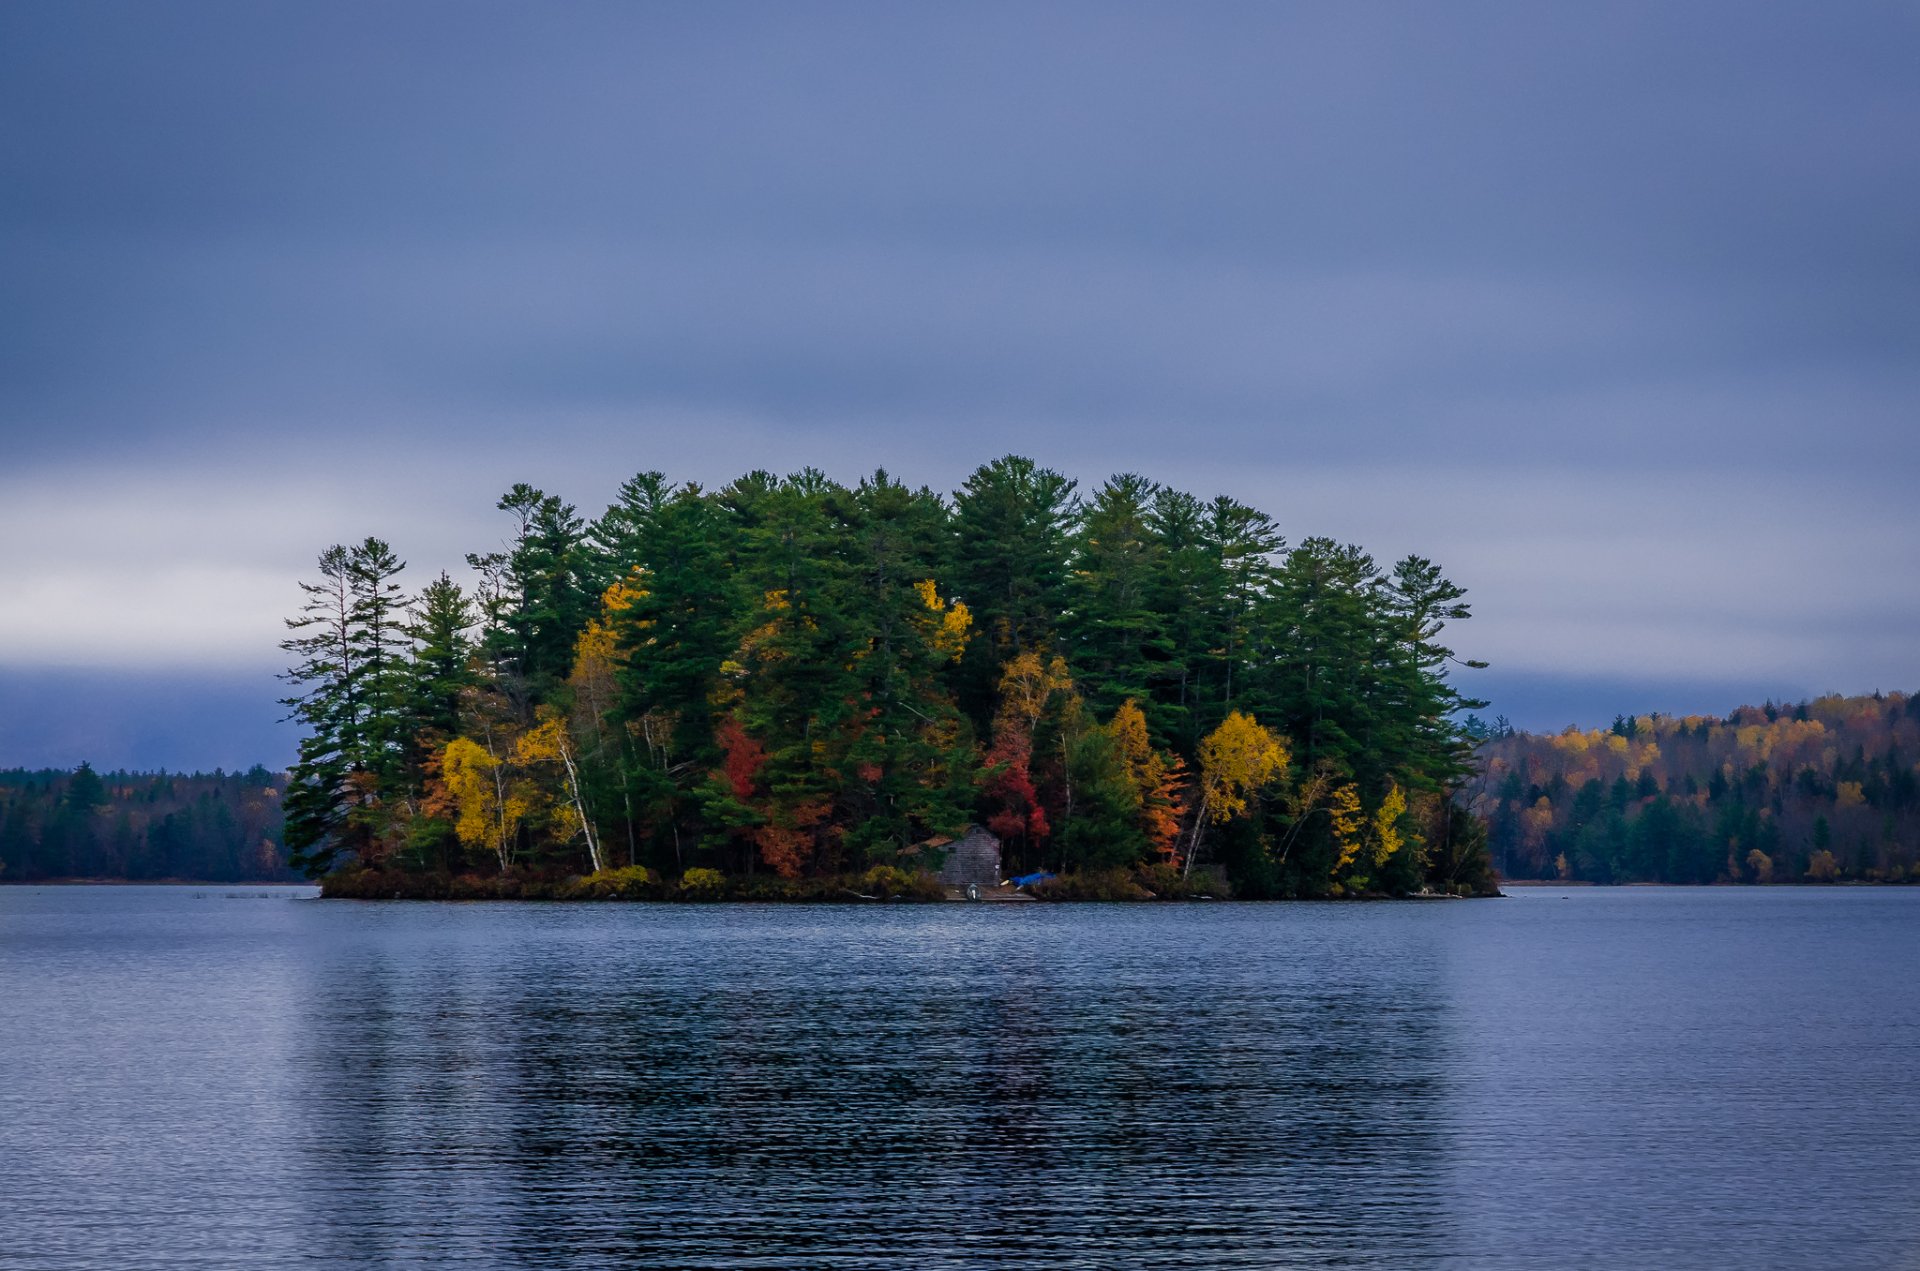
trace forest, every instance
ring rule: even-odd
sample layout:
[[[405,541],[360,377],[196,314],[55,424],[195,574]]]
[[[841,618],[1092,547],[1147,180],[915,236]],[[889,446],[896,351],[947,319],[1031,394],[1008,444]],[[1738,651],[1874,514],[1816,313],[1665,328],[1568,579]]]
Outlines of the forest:
[[[0,881],[19,882],[52,879],[188,880],[210,882],[278,882],[294,878],[283,853],[281,799],[287,777],[257,766],[244,773],[187,774],[98,772],[84,762],[75,770],[0,770]]]
[[[338,894],[443,894],[448,879],[495,879],[492,895],[559,878],[693,887],[749,878],[767,895],[803,894],[808,880],[841,879],[896,892],[937,864],[941,839],[980,823],[1002,838],[1007,873],[1036,870],[1155,895],[1179,895],[1201,877],[1247,898],[1490,891],[1483,831],[1454,796],[1475,771],[1472,699],[1454,688],[1446,628],[1470,615],[1462,590],[1418,555],[1382,567],[1360,548],[1317,537],[1289,546],[1267,514],[1223,496],[1208,501],[1127,473],[1090,490],[1027,459],[1011,455],[980,466],[950,498],[876,473],[848,487],[811,468],[785,477],[755,471],[712,491],[645,471],[597,518],[524,483],[500,498],[501,545],[471,556],[468,588],[443,573],[412,589],[395,548],[376,537],[322,551],[287,636],[289,708],[306,733],[283,802],[290,860]]]
[[[1466,795],[1485,814],[1494,860],[1502,876],[1616,882],[1920,881],[1920,696],[1895,692],[1739,708],[1727,717],[1620,716],[1610,729],[1532,735],[1497,727],[1483,746],[1484,769]]]

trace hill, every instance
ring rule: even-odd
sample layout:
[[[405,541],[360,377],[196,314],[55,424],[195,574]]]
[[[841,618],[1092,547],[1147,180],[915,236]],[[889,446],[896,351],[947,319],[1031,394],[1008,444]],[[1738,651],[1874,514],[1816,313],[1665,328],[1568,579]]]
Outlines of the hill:
[[[1828,696],[1796,704],[1744,707],[1725,717],[1622,716],[1608,729],[1542,735],[1499,730],[1480,747],[1483,771],[1469,798],[1486,819],[1494,862],[1504,877],[1627,882],[1920,881],[1920,695],[1878,694],[1853,697]]]
[[[84,763],[76,770],[0,770],[0,880],[12,882],[73,878],[144,880],[176,879],[211,882],[283,881],[293,876],[283,861],[281,800],[287,777],[258,766],[244,773],[181,774],[116,772],[98,773]]]

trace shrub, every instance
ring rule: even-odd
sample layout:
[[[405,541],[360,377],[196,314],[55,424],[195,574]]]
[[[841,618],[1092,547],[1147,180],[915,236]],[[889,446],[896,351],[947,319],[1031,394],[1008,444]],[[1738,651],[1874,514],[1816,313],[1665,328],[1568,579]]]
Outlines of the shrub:
[[[873,866],[858,878],[856,890],[885,899],[944,900],[945,888],[932,876],[922,872],[904,870],[893,866],[879,864]]]
[[[1153,894],[1139,884],[1128,871],[1120,869],[1103,869],[1064,874],[1033,884],[1026,890],[1038,899],[1049,901],[1136,901],[1154,899]]]
[[[726,890],[726,877],[718,870],[702,867],[696,867],[684,871],[681,882],[682,893],[690,898],[703,899],[720,899]]]
[[[636,900],[652,898],[656,893],[657,877],[645,867],[635,865],[600,871],[594,874],[568,880],[557,892],[558,899]]]
[[[1185,878],[1177,868],[1165,863],[1136,866],[1131,870],[1115,868],[1067,873],[1030,886],[1028,892],[1040,900],[1125,902],[1157,900],[1170,901],[1226,897],[1229,893],[1228,884],[1218,871],[1210,868],[1197,871]]]
[[[1224,898],[1230,894],[1230,887],[1222,874],[1212,867],[1203,867],[1187,877],[1171,864],[1158,863],[1141,866],[1135,870],[1135,881],[1159,900],[1182,900],[1202,898]]]

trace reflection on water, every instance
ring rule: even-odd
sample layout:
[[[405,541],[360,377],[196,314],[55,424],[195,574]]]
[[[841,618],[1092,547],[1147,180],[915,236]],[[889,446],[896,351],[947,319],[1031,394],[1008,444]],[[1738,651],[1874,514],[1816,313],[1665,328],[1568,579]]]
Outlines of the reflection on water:
[[[1897,1266],[1920,1233],[1910,1186],[1920,1167],[1910,1089],[1920,998],[1907,965],[1920,924],[1920,894],[1899,892],[1537,892],[1499,903],[1146,907],[975,906],[815,908],[232,903],[175,889],[0,889],[0,1025],[9,1073],[0,1096],[0,1265],[949,1266]]]
[[[1261,910],[1224,926],[1175,911],[994,909],[460,909],[422,925],[421,908],[388,908],[367,917],[358,949],[316,972],[302,1001],[300,1084],[311,1092],[301,1190],[315,1197],[329,1257],[494,1256],[510,1261],[790,1265],[829,1253],[839,1266],[1092,1264],[1118,1253],[1147,1264],[1269,1265],[1283,1248],[1328,1261],[1366,1250],[1436,1249],[1443,1240],[1444,1146],[1434,1127],[1447,1097],[1438,1017],[1446,1010],[1430,940],[1415,928],[1375,940],[1315,909],[1298,913],[1323,939],[1250,944]]]

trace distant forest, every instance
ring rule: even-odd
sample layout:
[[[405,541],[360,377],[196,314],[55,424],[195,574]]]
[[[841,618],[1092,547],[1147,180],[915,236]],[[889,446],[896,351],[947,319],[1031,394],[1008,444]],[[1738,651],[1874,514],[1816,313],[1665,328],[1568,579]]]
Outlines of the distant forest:
[[[297,876],[286,864],[282,841],[281,797],[287,778],[261,767],[234,774],[97,773],[85,763],[76,770],[0,770],[0,882],[74,878],[227,882],[288,880]]]
[[[376,538],[323,551],[288,639],[292,710],[307,731],[285,800],[287,846],[309,875],[379,871],[379,895],[446,876],[814,879],[863,876],[874,889],[938,862],[938,838],[984,823],[1003,839],[1008,868],[1137,879],[1164,895],[1202,866],[1224,866],[1241,896],[1311,896],[1481,890],[1490,885],[1481,830],[1452,797],[1473,772],[1473,743],[1444,630],[1469,614],[1461,590],[1418,555],[1384,568],[1359,548],[1316,537],[1289,546],[1266,514],[1225,497],[1204,500],[1136,475],[1118,475],[1083,496],[1065,476],[1012,455],[981,466],[951,498],[877,473],[849,487],[811,469],[784,478],[757,471],[712,491],[643,472],[598,519],[525,484],[502,496],[503,545],[468,558],[479,583],[469,592],[444,574],[413,589],[393,548]]]
[[[1739,708],[1727,717],[1622,716],[1609,729],[1536,735],[1497,729],[1481,749],[1484,769],[1469,796],[1486,816],[1493,859],[1502,876],[1620,882],[1920,881],[1920,695],[1878,694]]]
[[[1620,716],[1610,728],[1527,735],[1496,725],[1481,744],[1482,770],[1459,788],[1458,798],[1483,815],[1495,865],[1502,877],[1609,882],[1701,882],[1920,881],[1920,696],[1895,693],[1740,708],[1726,717]],[[243,774],[96,773],[84,764],[77,770],[0,770],[0,882],[83,877],[139,880],[284,881],[297,876],[283,858],[280,804],[287,778],[258,766]]]

